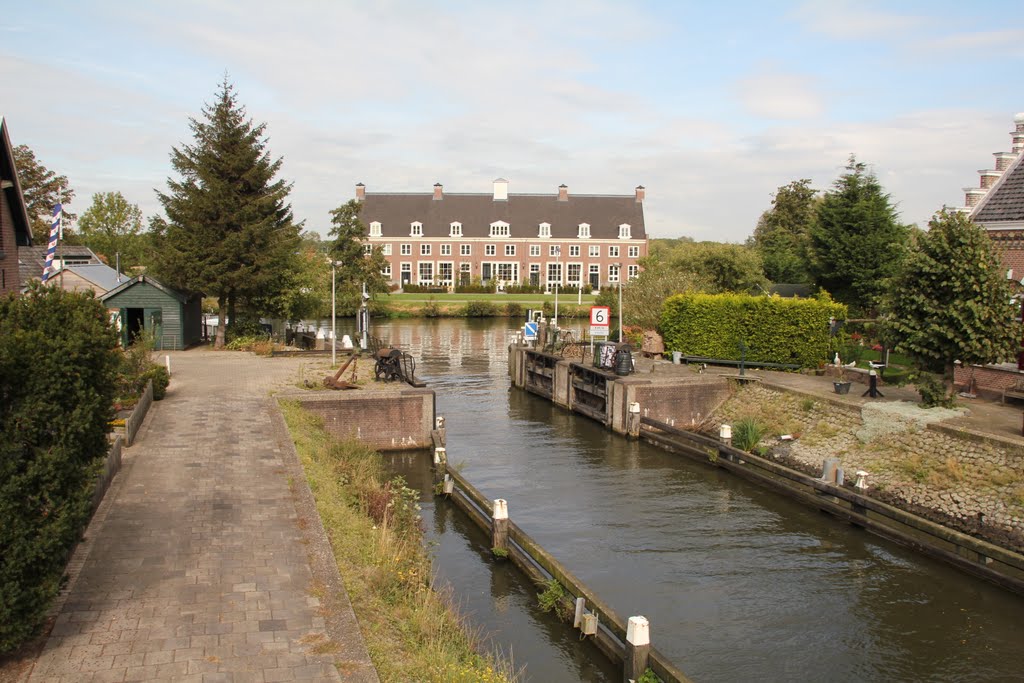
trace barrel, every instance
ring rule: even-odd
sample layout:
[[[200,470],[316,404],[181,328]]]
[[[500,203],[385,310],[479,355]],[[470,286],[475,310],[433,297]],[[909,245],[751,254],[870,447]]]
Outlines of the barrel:
[[[631,349],[630,344],[620,344],[617,349],[615,357],[615,366],[614,370],[616,375],[622,376],[631,375],[633,368]]]

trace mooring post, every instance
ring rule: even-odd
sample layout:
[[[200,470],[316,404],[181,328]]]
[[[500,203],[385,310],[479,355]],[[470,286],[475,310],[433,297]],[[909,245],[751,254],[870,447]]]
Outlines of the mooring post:
[[[433,480],[435,485],[442,482],[447,475],[447,464],[446,447],[439,446],[434,449],[433,468]]]
[[[442,491],[444,495],[449,496],[453,495],[454,487],[454,480],[449,474],[445,473],[444,475],[443,486]]]
[[[625,649],[623,677],[623,683],[628,683],[639,680],[648,667],[650,648],[649,622],[644,616],[635,616],[628,619]]]
[[[493,503],[492,526],[492,551],[507,551],[508,523],[508,508],[507,501],[503,499],[495,499]]]
[[[583,614],[585,613],[585,597],[577,597],[575,603],[574,628],[580,628],[582,621]]]

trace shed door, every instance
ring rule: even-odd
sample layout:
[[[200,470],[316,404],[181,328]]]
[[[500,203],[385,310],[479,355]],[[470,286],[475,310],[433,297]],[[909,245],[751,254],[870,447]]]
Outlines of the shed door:
[[[162,320],[162,308],[146,308],[144,312],[145,327],[147,332],[152,335],[154,342],[154,349],[163,349],[162,338],[163,333]]]

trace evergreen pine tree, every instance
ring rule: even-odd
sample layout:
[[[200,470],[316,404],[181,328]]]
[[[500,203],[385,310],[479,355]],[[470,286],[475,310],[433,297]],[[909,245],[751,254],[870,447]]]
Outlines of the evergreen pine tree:
[[[994,253],[987,233],[960,212],[949,212],[944,209],[929,222],[929,231],[918,236],[902,273],[896,280],[887,301],[887,324],[897,348],[919,359],[925,367],[944,370],[948,386],[952,388],[954,361],[959,360],[965,364],[995,363],[1012,359],[1021,348],[1021,327],[1017,319],[1017,305],[1011,301],[1012,291],[1003,267]]]
[[[818,205],[817,219],[811,230],[811,275],[815,285],[829,292],[836,301],[847,304],[852,310],[863,315],[871,315],[876,311],[889,279],[899,274],[910,230],[900,223],[894,206],[874,175],[851,155],[846,172],[837,180]]]
[[[287,199],[292,185],[275,179],[283,160],[271,158],[264,135],[266,124],[253,125],[225,78],[213,104],[203,107],[203,120],[189,119],[195,142],[172,150],[170,163],[181,179],[168,179],[168,192],[157,193],[168,217],[158,237],[159,259],[154,270],[168,285],[188,290],[199,290],[217,299],[220,319],[215,347],[224,346],[226,324],[235,322],[235,305],[244,305],[251,314],[273,313],[293,275],[300,226],[294,223]]]

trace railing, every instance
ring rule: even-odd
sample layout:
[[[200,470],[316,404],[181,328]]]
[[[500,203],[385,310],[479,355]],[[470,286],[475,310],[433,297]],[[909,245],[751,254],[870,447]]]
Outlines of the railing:
[[[1024,594],[1024,555],[952,529],[838,485],[802,473],[774,462],[732,447],[708,436],[687,431],[647,417],[641,417],[640,437],[697,460],[710,463],[753,481],[781,490],[793,497],[879,535],[933,557],[1013,591]]]

